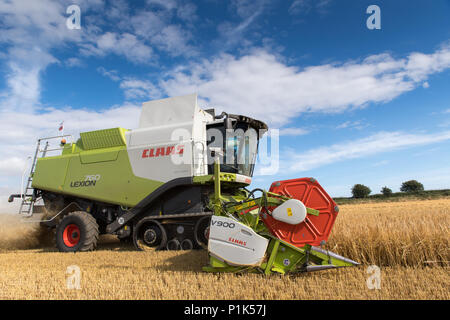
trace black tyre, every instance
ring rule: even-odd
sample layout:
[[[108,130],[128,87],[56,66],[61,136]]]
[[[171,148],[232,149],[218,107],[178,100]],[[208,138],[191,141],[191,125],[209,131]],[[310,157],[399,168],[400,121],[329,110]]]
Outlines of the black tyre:
[[[137,225],[133,230],[133,242],[137,250],[146,251],[151,248],[158,250],[165,248],[167,244],[167,234],[164,226],[155,220],[151,220],[144,218]]]
[[[99,236],[99,227],[94,217],[86,212],[82,211],[76,211],[68,214],[61,220],[56,229],[56,245],[59,251],[64,252],[91,251],[96,249],[97,243]]]
[[[198,247],[203,248],[208,248],[209,230],[210,226],[211,218],[210,216],[205,216],[198,220],[195,226],[194,231],[195,243]]]

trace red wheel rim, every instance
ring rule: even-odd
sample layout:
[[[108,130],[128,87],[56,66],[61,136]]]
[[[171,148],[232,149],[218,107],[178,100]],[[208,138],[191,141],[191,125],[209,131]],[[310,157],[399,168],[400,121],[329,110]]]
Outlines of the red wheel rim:
[[[72,247],[76,246],[79,243],[80,239],[80,230],[78,226],[74,224],[71,224],[66,226],[63,232],[63,238],[64,244],[68,247]]]

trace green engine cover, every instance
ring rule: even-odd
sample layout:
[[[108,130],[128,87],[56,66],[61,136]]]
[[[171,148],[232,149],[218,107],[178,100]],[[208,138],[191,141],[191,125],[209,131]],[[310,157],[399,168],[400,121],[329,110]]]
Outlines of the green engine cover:
[[[33,177],[32,188],[78,197],[129,207],[133,207],[160,186],[163,182],[136,177],[133,173],[128,156],[125,137],[126,129],[120,128],[110,129],[81,133],[77,143],[65,145],[61,155],[41,158],[38,159]]]

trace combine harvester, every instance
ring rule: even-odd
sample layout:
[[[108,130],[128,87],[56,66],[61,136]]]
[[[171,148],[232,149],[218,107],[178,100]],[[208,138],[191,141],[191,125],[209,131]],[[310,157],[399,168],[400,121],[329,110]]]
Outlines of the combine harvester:
[[[24,193],[11,195],[9,201],[21,199],[20,214],[28,217],[44,212],[46,217],[41,223],[55,232],[56,246],[62,252],[88,251],[96,249],[99,234],[113,234],[123,241],[132,242],[138,250],[155,249],[186,250],[204,247],[208,249],[210,264],[203,269],[212,272],[262,272],[266,274],[310,271],[356,265],[356,262],[320,248],[327,241],[338,212],[336,204],[314,178],[305,178],[274,182],[268,191],[257,189],[249,191],[245,188],[251,183],[260,139],[267,130],[266,123],[245,116],[223,113],[216,115],[214,109],[202,110],[197,106],[197,94],[144,102],[138,129],[115,128],[81,133],[78,141],[68,142],[70,135],[39,139]],[[51,141],[62,141],[56,148],[51,148]]]

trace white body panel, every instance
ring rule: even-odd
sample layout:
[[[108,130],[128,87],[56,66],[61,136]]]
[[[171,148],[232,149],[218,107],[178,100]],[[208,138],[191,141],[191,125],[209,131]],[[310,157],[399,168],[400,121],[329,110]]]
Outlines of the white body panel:
[[[244,183],[249,184],[251,184],[252,180],[252,178],[245,175],[240,174],[236,174],[236,182]]]
[[[176,178],[203,175],[207,174],[206,126],[207,122],[213,121],[213,116],[198,108],[197,101],[197,94],[145,102],[141,114],[139,128],[126,133],[128,155],[134,175],[148,179],[166,182]]]
[[[260,265],[264,257],[269,241],[269,240],[257,234],[249,227],[237,221],[230,218],[218,216],[212,216],[211,221],[208,244],[208,249],[209,253],[231,265],[235,265],[256,266]]]
[[[300,201],[296,199],[291,199],[286,201],[279,206],[274,209],[272,213],[272,217],[277,220],[290,224],[295,225],[300,223],[304,221],[306,217],[307,211],[305,205]]]

